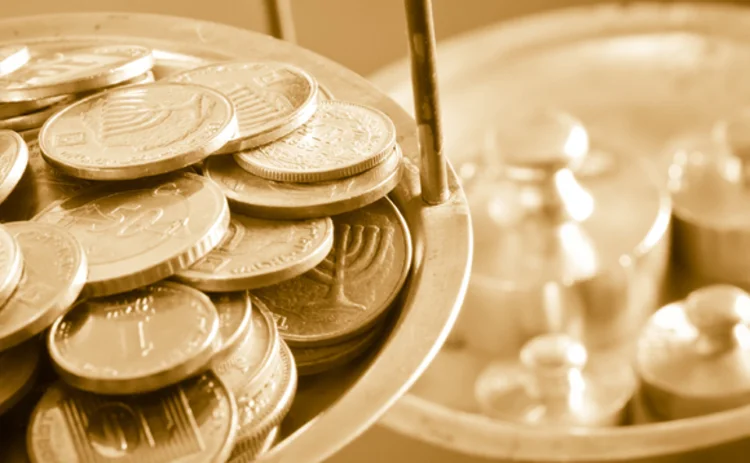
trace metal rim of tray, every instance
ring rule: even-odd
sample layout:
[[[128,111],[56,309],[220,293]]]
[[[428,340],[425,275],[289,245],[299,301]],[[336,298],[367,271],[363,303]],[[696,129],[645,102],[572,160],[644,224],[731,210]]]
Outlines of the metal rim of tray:
[[[380,423],[400,434],[469,455],[500,459],[527,461],[600,461],[625,460],[675,454],[707,448],[750,437],[750,406],[692,419],[607,429],[584,429],[556,432],[510,425],[474,414],[458,411],[409,393],[401,398],[381,419]],[[448,40],[438,46],[442,67],[438,66],[438,76],[442,87],[473,72],[484,63],[466,61],[467,50],[480,50],[500,67],[504,55],[510,57],[539,48],[593,38],[615,37],[619,35],[676,32],[715,35],[747,42],[750,38],[750,9],[738,5],[626,3],[575,7],[537,14],[477,29]],[[369,76],[370,80],[407,108],[412,97],[408,77],[409,61],[403,60],[394,63]]]
[[[307,70],[338,99],[371,105],[383,111],[393,119],[406,160],[403,180],[390,195],[408,221],[414,245],[414,257],[410,276],[401,298],[402,305],[381,348],[359,379],[327,408],[284,439],[258,461],[281,462],[322,461],[336,452],[368,428],[411,386],[438,351],[455,321],[467,287],[471,261],[472,237],[467,203],[454,172],[449,169],[450,198],[443,204],[427,207],[421,197],[418,166],[419,154],[415,122],[402,108],[359,75],[315,53],[259,33],[210,22],[162,15],[111,13],[73,13],[0,19],[0,43],[33,43],[46,42],[56,47],[67,41],[121,42],[146,45],[156,50],[157,61],[185,61],[189,56],[199,60],[268,59],[290,62]]]

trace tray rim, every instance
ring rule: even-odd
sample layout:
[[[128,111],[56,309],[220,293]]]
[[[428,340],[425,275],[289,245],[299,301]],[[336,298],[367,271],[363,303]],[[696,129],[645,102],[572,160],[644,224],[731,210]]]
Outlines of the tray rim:
[[[280,462],[321,461],[331,456],[367,429],[414,383],[437,353],[456,319],[467,288],[473,243],[468,207],[454,171],[449,169],[450,200],[438,206],[428,206],[422,202],[419,183],[416,123],[401,107],[361,76],[316,53],[260,33],[218,23],[174,16],[141,13],[97,12],[46,14],[0,19],[0,43],[20,43],[40,40],[54,42],[63,37],[85,40],[119,40],[136,43],[147,43],[160,50],[210,59],[274,59],[299,65],[309,71],[338,98],[370,105],[382,110],[394,120],[398,135],[397,139],[405,155],[403,180],[390,196],[401,211],[410,227],[414,250],[411,271],[402,308],[392,330],[377,356],[352,387],[328,408],[294,432],[257,461]],[[453,244],[449,248],[441,245],[449,241]],[[175,49],[162,49],[169,44]]]

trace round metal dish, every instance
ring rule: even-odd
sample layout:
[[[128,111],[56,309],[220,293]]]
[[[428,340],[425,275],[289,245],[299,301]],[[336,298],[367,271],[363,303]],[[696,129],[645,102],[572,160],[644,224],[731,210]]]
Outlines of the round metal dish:
[[[460,159],[475,149],[477,136],[492,123],[502,124],[502,114],[530,102],[560,107],[580,117],[593,135],[627,151],[653,159],[666,175],[666,147],[673,138],[709,129],[718,118],[750,102],[750,46],[750,9],[729,5],[625,4],[567,9],[525,18],[472,32],[439,45],[439,77],[446,139],[445,151],[459,169]],[[477,355],[458,358],[451,349],[445,349],[411,391],[389,410],[380,423],[400,434],[463,454],[503,461],[568,462],[745,462],[750,451],[750,406],[703,417],[670,422],[605,429],[580,429],[556,432],[511,425],[479,416],[472,405],[473,379],[488,360]],[[408,109],[412,106],[408,63],[403,61],[381,71],[370,79]]]
[[[255,60],[272,59],[296,64],[312,74],[339,99],[371,105],[383,111],[393,119],[404,154],[413,161],[407,163],[403,180],[391,196],[406,218],[414,240],[414,260],[409,280],[390,319],[390,325],[384,338],[371,355],[347,368],[334,373],[301,380],[296,400],[288,417],[282,425],[281,442],[260,460],[272,462],[319,462],[330,456],[373,424],[392,403],[409,388],[437,352],[455,320],[467,286],[472,246],[470,223],[466,202],[455,176],[451,174],[451,199],[443,205],[428,207],[421,200],[417,167],[418,153],[415,122],[399,106],[358,75],[314,53],[264,35],[219,24],[167,16],[132,14],[89,13],[85,14],[60,14],[0,20],[0,44],[17,43],[33,44],[58,49],[93,43],[114,42],[145,45],[154,49],[157,59],[156,78],[207,61],[238,59]]]

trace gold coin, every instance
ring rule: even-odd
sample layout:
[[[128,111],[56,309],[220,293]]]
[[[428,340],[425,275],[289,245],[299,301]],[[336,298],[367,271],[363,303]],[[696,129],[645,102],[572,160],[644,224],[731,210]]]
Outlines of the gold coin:
[[[401,149],[397,147],[383,163],[361,174],[346,179],[312,184],[278,182],[267,180],[249,173],[238,166],[230,156],[214,156],[207,159],[204,164],[204,174],[220,187],[232,205],[233,210],[252,216],[269,219],[301,219],[332,216],[348,212],[363,207],[380,199],[390,192],[401,181],[402,157]]]
[[[76,388],[102,394],[132,394],[152,391],[177,383],[206,368],[215,352],[214,342],[219,334],[219,318],[215,307],[206,295],[192,288],[174,282],[161,282],[156,284],[124,294],[80,301],[66,314],[53,324],[48,337],[48,349],[55,368],[63,379]]]
[[[40,368],[41,345],[35,339],[4,351],[0,352],[0,416],[16,404],[31,390],[38,375]]]
[[[28,222],[12,222],[4,225],[19,245],[24,262],[24,271],[17,288],[0,311],[0,351],[22,343],[45,330],[76,301],[86,280],[87,270],[87,260],[81,245],[72,235],[61,228],[51,224]]]
[[[334,100],[333,94],[330,91],[330,90],[323,86],[319,84],[318,85],[318,95],[319,103],[323,103],[322,102]]]
[[[357,104],[339,101],[328,101],[320,104],[312,118],[304,125],[286,137],[252,150],[234,154],[235,160],[242,168],[255,175],[271,180],[287,182],[317,182],[341,179],[362,173],[381,163],[391,153],[396,141],[395,126],[388,116],[376,109]]]
[[[122,45],[108,45],[58,52],[46,53],[42,51],[36,53],[33,49],[31,58],[27,64],[17,71],[0,79],[0,102],[17,102],[87,91],[114,85],[145,73],[153,67],[153,57],[151,51],[145,47]]]
[[[298,374],[300,376],[305,376],[319,374],[342,366],[354,360],[358,357],[363,354],[382,336],[383,332],[382,326],[376,326],[366,333],[362,334],[355,338],[350,339],[341,343],[329,346],[292,349],[296,363]]]
[[[154,177],[136,181],[102,184],[87,189],[68,199],[54,204],[35,217],[36,221],[59,224],[76,236],[86,251],[89,263],[89,275],[85,293],[90,297],[110,295],[135,289],[161,280],[192,264],[204,256],[219,243],[227,231],[230,217],[226,200],[216,185],[203,177],[189,173],[178,173],[160,177]]]
[[[33,413],[28,430],[28,449],[32,463],[79,463],[136,462],[223,463],[230,453],[236,433],[238,413],[234,397],[214,374],[206,373],[165,389],[146,394],[117,397],[107,397],[76,390],[59,382],[48,390]]]
[[[27,144],[20,135],[12,131],[6,130],[0,130],[0,203],[6,200],[16,187],[20,181],[28,165],[29,155]]]
[[[219,365],[235,352],[247,336],[252,336],[252,303],[249,292],[244,291],[237,292],[219,293],[210,295],[210,299],[214,304],[219,317],[219,332],[218,339],[220,343],[212,360],[212,365]]]
[[[292,65],[276,62],[233,62],[214,64],[194,69],[169,77],[170,81],[203,85],[216,90],[227,96],[236,109],[239,129],[235,136],[217,154],[231,153],[267,144],[287,135],[306,123],[315,113],[317,106],[317,83],[308,73]]]
[[[25,266],[25,261],[21,247],[18,242],[7,228],[0,226],[0,308],[2,308],[9,300],[17,289],[22,278]],[[0,333],[3,329],[0,325]],[[0,314],[0,321],[2,316]]]
[[[329,252],[333,242],[333,224],[330,218],[301,221],[271,221],[249,217],[234,213],[231,218],[229,230],[221,244],[193,266],[180,272],[175,276],[179,281],[205,291],[214,292],[247,290],[272,285],[299,275],[313,268],[324,259]]]
[[[331,253],[314,269],[294,279],[269,287],[256,290],[252,293],[265,303],[277,317],[277,325],[283,339],[296,348],[336,344],[355,337],[371,328],[392,304],[406,280],[412,257],[411,239],[405,221],[394,204],[385,198],[362,209],[333,217],[335,229],[334,244]]]
[[[9,45],[0,47],[0,76],[5,76],[18,70],[28,63],[30,59],[30,52],[27,46],[23,45]]]
[[[274,428],[279,425],[290,409],[296,392],[297,384],[297,376],[294,358],[288,346],[282,342],[279,346],[279,354],[280,360],[277,364],[273,376],[260,391],[237,395],[237,400],[239,419],[238,423],[239,429],[233,450],[227,463],[249,463],[256,458],[266,435]]]
[[[5,119],[0,121],[0,130],[12,130],[20,132],[27,131],[39,128],[52,116],[68,106],[69,102],[65,100],[36,111]]]
[[[0,119],[7,119],[40,110],[54,105],[59,103],[66,102],[69,104],[75,100],[75,95],[62,95],[45,98],[11,103],[0,103]]]
[[[120,87],[84,98],[54,115],[43,126],[39,136],[42,153],[49,163],[71,176],[94,180],[125,180],[157,175],[178,170],[200,161],[224,145],[238,129],[233,107],[227,98],[214,90],[196,85],[171,83],[151,83]]]
[[[253,303],[252,318],[252,330],[233,353],[222,363],[213,368],[216,373],[233,392],[258,390],[268,381],[274,370],[274,366],[278,360],[279,335],[272,313],[256,298],[252,298]]]

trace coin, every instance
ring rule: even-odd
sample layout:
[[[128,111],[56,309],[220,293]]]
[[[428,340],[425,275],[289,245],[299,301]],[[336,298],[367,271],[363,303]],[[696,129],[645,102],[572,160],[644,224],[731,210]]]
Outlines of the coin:
[[[236,109],[239,127],[237,134],[217,154],[231,153],[260,146],[274,141],[294,131],[308,121],[317,109],[317,83],[307,72],[289,64],[276,62],[233,62],[214,64],[194,69],[169,77],[169,81],[198,84],[212,88],[227,96]]]
[[[41,347],[39,342],[31,341],[16,346],[10,349],[0,352],[0,398],[0,415],[6,412],[21,400],[32,388],[39,371]]]
[[[15,222],[4,225],[20,246],[24,262],[24,270],[17,288],[0,311],[0,352],[21,343],[40,333],[52,324],[54,320],[67,311],[79,295],[86,280],[87,266],[86,257],[80,244],[72,235],[59,227],[50,224],[27,222]]]
[[[25,261],[21,247],[10,231],[4,227],[0,226],[0,307],[3,307],[9,300],[17,289],[22,277],[25,266]],[[3,329],[0,325],[0,333]]]
[[[213,343],[219,334],[219,318],[216,308],[206,295],[190,287],[172,282],[161,282],[125,294],[81,301],[53,324],[48,337],[48,349],[56,370],[66,382],[80,389],[102,394],[132,394],[153,391],[179,382],[205,368],[215,352]]]
[[[297,384],[297,375],[293,356],[287,345],[282,342],[279,346],[280,359],[271,380],[267,382],[262,390],[248,394],[241,394],[237,396],[239,419],[238,423],[239,429],[233,450],[227,463],[249,463],[256,458],[267,434],[274,428],[279,425],[290,409],[296,392]]]
[[[24,45],[9,45],[0,47],[0,76],[5,76],[16,71],[28,63],[30,59],[30,53],[28,47]]]
[[[277,317],[277,325],[283,339],[293,347],[319,346],[336,344],[352,338],[372,327],[381,317],[394,301],[405,281],[410,267],[412,252],[410,235],[404,219],[391,201],[385,198],[362,209],[333,217],[335,229],[333,249],[323,262],[314,269],[294,279],[272,286],[256,290],[252,293],[265,303]]]
[[[366,106],[340,101],[328,101],[320,104],[312,118],[304,125],[286,137],[252,150],[235,154],[235,160],[242,168],[255,175],[271,180],[287,182],[317,182],[341,179],[362,173],[381,163],[391,153],[396,141],[396,129],[390,118],[380,111]]]
[[[272,374],[277,360],[279,340],[278,331],[273,316],[263,303],[253,296],[252,330],[242,343],[224,362],[214,367],[216,373],[233,392],[259,390],[268,380]]]
[[[20,135],[12,131],[6,130],[0,130],[0,203],[6,200],[19,183],[28,164],[29,156],[27,144]]]
[[[35,54],[32,49],[32,56],[27,64],[17,71],[0,79],[0,101],[7,102],[24,101],[92,90],[116,84],[146,73],[153,65],[153,57],[150,50],[144,47],[123,45],[108,45],[96,47],[83,48],[61,52]]]
[[[229,230],[221,244],[193,266],[180,272],[175,276],[178,280],[204,291],[240,291],[272,285],[299,275],[313,268],[324,259],[329,252],[333,242],[333,224],[330,218],[301,221],[271,221],[249,217],[234,213],[231,218]]]
[[[65,102],[69,104],[75,100],[75,95],[61,95],[46,98],[10,103],[0,103],[0,119],[7,119],[36,111],[60,103]]]
[[[238,166],[230,156],[214,156],[207,159],[204,164],[204,174],[220,187],[230,202],[233,210],[252,216],[270,219],[301,219],[333,216],[351,211],[377,201],[393,189],[401,180],[401,166],[402,154],[397,145],[391,155],[381,164],[361,174],[342,180],[310,184],[277,182],[264,179],[249,173]]]
[[[331,93],[329,89],[320,84],[318,84],[318,93],[319,103],[321,103],[327,101],[334,100],[333,94]]]
[[[103,296],[128,291],[162,280],[200,259],[219,243],[228,228],[229,212],[226,200],[214,183],[198,175],[187,173],[178,173],[165,176],[127,182],[101,184],[87,189],[68,199],[54,204],[36,216],[34,220],[57,224],[69,230],[82,244],[88,257],[89,275],[85,292],[88,297]]]
[[[156,175],[178,170],[198,162],[225,144],[238,129],[233,107],[227,98],[214,90],[196,85],[171,83],[152,83],[121,87],[84,98],[51,117],[43,126],[39,136],[41,149],[46,160],[55,167],[75,177],[94,180],[124,180]]]
[[[61,110],[67,107],[69,103],[67,100],[63,100],[63,101],[36,111],[5,119],[0,121],[0,129],[19,131],[26,131],[42,127],[45,121]]]
[[[364,353],[379,339],[383,332],[383,326],[377,326],[365,333],[341,343],[329,346],[292,349],[296,363],[298,375],[303,376],[313,375],[325,372],[349,363]]]
[[[212,360],[212,364],[219,365],[235,352],[246,336],[252,336],[252,305],[250,294],[244,290],[239,292],[217,293],[209,297],[214,304],[219,317],[219,333],[218,337],[220,344]]]
[[[180,384],[151,393],[118,397],[107,397],[76,390],[60,382],[50,388],[35,409],[29,425],[27,442],[32,463],[100,463],[117,461],[134,462],[223,463],[230,453],[236,432],[238,414],[236,403],[232,395],[213,373],[206,374],[188,379]]]

